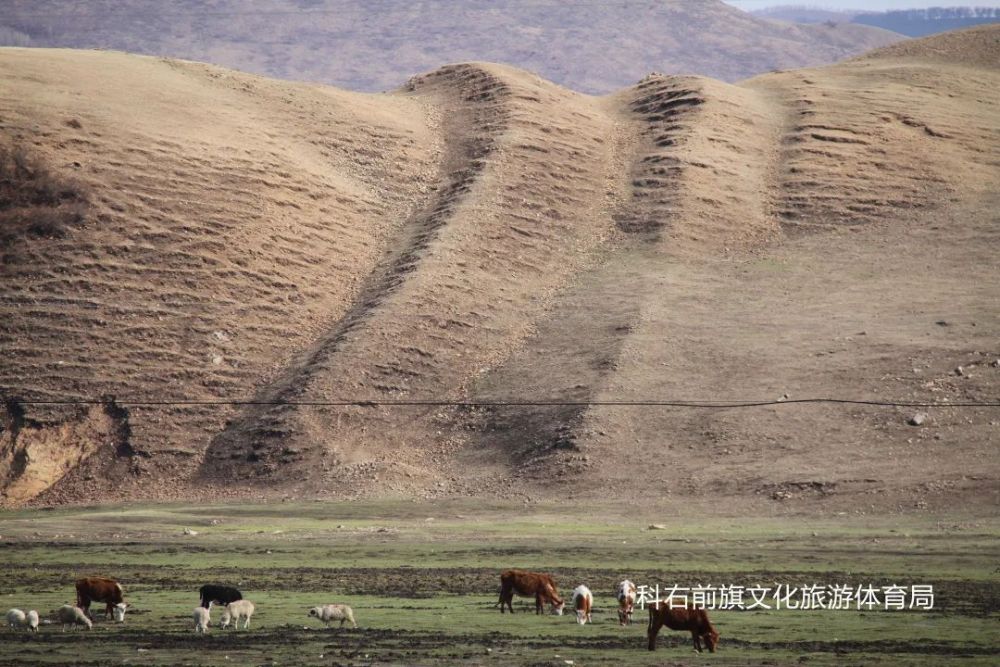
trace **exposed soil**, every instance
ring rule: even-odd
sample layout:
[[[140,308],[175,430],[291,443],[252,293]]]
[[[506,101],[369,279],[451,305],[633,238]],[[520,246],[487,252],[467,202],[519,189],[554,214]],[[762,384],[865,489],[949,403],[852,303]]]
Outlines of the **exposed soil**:
[[[577,94],[522,71],[493,64],[452,65],[416,78],[394,93],[373,96],[263,79],[205,65],[113,53],[6,49],[0,52],[2,142],[23,147],[59,183],[72,181],[88,194],[86,220],[57,234],[13,236],[0,261],[0,477],[4,505],[78,503],[122,499],[444,497],[551,499],[652,498],[669,514],[901,513],[971,507],[989,514],[1000,504],[1000,460],[994,455],[1000,408],[962,409],[955,403],[995,401],[1000,391],[997,194],[1000,80],[997,28],[988,26],[920,40],[831,67],[768,74],[736,85],[700,78],[653,75],[608,98]],[[742,409],[593,405],[601,401],[746,401],[782,403]],[[344,399],[363,401],[435,400],[530,403],[514,407],[320,405]],[[250,400],[303,402],[300,406],[143,404],[141,402]],[[805,397],[930,404],[928,408],[794,402]],[[30,401],[96,400],[92,410]]]

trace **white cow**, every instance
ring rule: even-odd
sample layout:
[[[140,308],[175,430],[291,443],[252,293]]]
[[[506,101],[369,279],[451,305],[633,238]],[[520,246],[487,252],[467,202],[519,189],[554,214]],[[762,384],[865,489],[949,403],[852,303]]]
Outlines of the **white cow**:
[[[584,585],[579,585],[573,592],[573,606],[576,612],[577,622],[582,625],[592,621],[591,616],[591,611],[593,604],[593,596],[589,588]]]

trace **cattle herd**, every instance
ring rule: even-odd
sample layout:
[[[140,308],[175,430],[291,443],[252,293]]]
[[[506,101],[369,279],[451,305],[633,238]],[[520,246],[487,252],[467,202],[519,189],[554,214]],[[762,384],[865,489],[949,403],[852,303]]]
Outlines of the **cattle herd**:
[[[63,605],[53,613],[63,630],[79,625],[91,628],[94,621],[89,609],[92,602],[105,603],[105,617],[123,624],[129,604],[125,601],[123,588],[116,580],[102,577],[85,577],[76,581],[77,605]],[[656,638],[661,627],[691,632],[695,651],[701,652],[704,646],[714,653],[720,637],[709,620],[706,611],[689,605],[677,605],[666,599],[650,606],[647,633],[649,651],[655,650]],[[522,597],[534,598],[536,614],[542,614],[546,604],[550,605],[553,614],[563,615],[565,604],[559,595],[555,580],[550,574],[511,569],[502,571],[499,602],[500,611],[513,613],[512,601],[515,594]],[[209,627],[212,605],[220,605],[223,609],[219,625],[224,629],[233,624],[234,629],[248,629],[256,606],[234,587],[208,584],[199,589],[200,605],[193,610],[193,628],[196,633],[206,633]],[[319,620],[328,626],[338,620],[342,628],[347,621],[357,628],[352,608],[342,604],[328,604],[308,609],[308,616]],[[637,590],[635,584],[627,579],[618,584],[615,594],[618,605],[618,620],[622,626],[631,625]],[[581,585],[573,590],[572,601],[577,623],[583,625],[591,621],[593,594],[587,586]],[[40,621],[38,612],[10,609],[5,616],[11,628],[37,632]]]
[[[689,605],[681,605],[669,600],[662,600],[649,607],[649,620],[647,628],[648,650],[655,650],[657,634],[662,627],[691,633],[695,651],[702,652],[704,646],[714,653],[719,640],[719,635],[710,622],[706,611]],[[521,597],[534,598],[536,614],[542,614],[546,604],[550,605],[553,614],[563,615],[565,603],[559,596],[555,580],[550,574],[513,569],[502,572],[499,602],[501,614],[506,609],[513,613],[512,600],[515,593]],[[618,617],[620,625],[631,625],[637,590],[635,583],[625,579],[618,585],[615,594],[618,604]],[[587,586],[581,584],[573,592],[572,603],[578,623],[582,625],[591,621],[591,611],[593,604],[593,594]]]

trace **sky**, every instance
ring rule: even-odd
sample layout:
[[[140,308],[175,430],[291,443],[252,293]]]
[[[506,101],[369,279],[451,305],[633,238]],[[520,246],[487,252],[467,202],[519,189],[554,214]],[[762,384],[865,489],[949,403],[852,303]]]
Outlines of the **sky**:
[[[885,10],[923,8],[935,6],[941,7],[956,6],[978,6],[995,7],[1000,6],[1000,0],[991,3],[985,0],[885,0],[724,0],[729,3],[747,11],[780,5],[800,5],[820,7],[825,9],[862,10],[884,11]]]

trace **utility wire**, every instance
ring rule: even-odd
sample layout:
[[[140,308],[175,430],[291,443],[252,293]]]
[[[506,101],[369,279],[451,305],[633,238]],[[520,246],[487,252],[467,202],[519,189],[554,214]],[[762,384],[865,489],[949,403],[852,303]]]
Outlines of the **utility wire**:
[[[444,407],[664,407],[713,409],[725,409],[802,404],[835,404],[886,407],[931,408],[1000,408],[1000,402],[965,402],[943,403],[908,402],[827,398],[812,398],[777,400],[739,401],[692,401],[672,400],[654,401],[477,401],[429,400],[344,400],[322,401],[242,400],[132,400],[110,397],[105,399],[31,400],[11,400],[20,405],[102,405],[112,402],[121,406],[147,407],[166,406],[292,406],[315,407],[386,407],[409,406]]]

